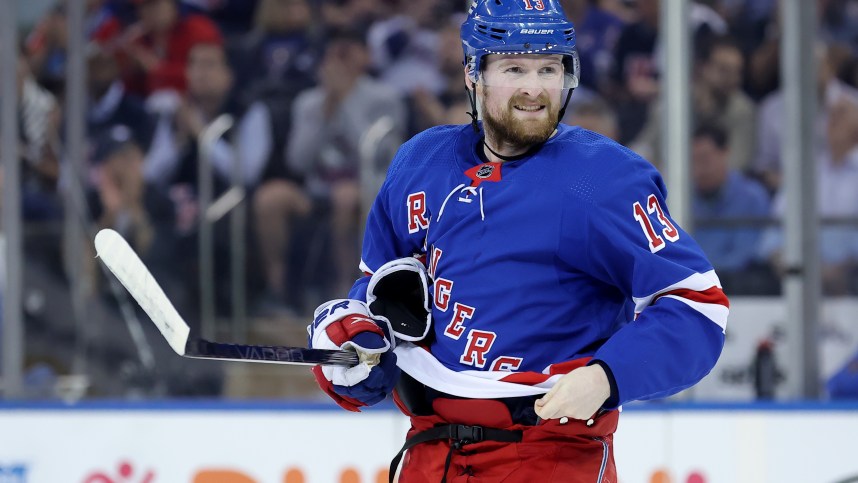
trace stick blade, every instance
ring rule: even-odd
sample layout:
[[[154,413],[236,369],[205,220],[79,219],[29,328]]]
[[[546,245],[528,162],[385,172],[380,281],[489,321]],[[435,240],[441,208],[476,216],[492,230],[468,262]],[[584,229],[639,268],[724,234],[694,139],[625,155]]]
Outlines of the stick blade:
[[[97,234],[94,241],[97,255],[128,291],[154,323],[174,351],[184,356],[190,330],[187,324],[182,318],[145,265],[123,237],[112,229],[102,229]]]

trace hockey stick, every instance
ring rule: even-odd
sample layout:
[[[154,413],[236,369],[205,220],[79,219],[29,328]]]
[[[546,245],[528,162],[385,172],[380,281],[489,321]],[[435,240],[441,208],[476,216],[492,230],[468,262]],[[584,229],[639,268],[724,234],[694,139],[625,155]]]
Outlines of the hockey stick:
[[[358,364],[359,358],[356,352],[336,350],[309,349],[297,347],[246,345],[211,342],[200,338],[191,337],[190,328],[175,308],[150,272],[124,238],[114,230],[102,229],[95,235],[96,254],[128,291],[151,319],[174,351],[181,356],[195,358],[268,363],[289,364],[354,366]]]

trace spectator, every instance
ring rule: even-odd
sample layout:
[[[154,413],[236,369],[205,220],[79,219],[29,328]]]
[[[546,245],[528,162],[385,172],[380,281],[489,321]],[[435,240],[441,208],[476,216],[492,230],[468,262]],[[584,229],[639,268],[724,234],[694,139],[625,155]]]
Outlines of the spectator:
[[[409,94],[419,87],[437,95],[446,88],[446,81],[439,68],[439,46],[438,31],[448,17],[444,10],[443,0],[413,0],[398,2],[399,13],[387,19],[377,21],[370,27],[367,38],[373,66],[381,81],[396,89],[402,95]]]
[[[369,25],[389,12],[391,8],[396,6],[397,1],[387,2],[380,2],[376,0],[321,0],[321,9],[322,23],[325,29],[333,31],[362,29]]]
[[[143,177],[144,152],[134,138],[131,130],[124,126],[116,125],[102,133],[95,143],[91,175],[94,187],[90,202],[95,220],[100,228],[111,228],[122,234],[142,257],[157,263],[166,263],[164,250],[171,245],[165,242],[170,236],[172,224],[172,207],[168,200],[153,187],[146,184]],[[153,247],[158,247],[153,256]]]
[[[597,97],[593,97],[588,100],[572,104],[570,102],[570,110],[563,121],[603,135],[613,140],[617,140],[619,135],[619,131],[616,114],[610,106],[603,100]]]
[[[601,92],[607,77],[611,70],[614,58],[612,54],[616,43],[624,24],[620,18],[601,7],[598,3],[591,0],[563,0],[561,3],[565,11],[576,27],[576,43],[579,48],[581,67],[581,85],[585,86],[594,91]]]
[[[853,223],[842,225],[822,224],[819,241],[821,254],[823,292],[832,295],[842,295],[850,292],[855,293],[855,270],[858,259],[858,230],[853,222],[858,216],[858,166],[858,106],[847,98],[843,98],[830,108],[830,118],[826,128],[827,149],[820,157],[817,163],[817,205],[819,217],[846,219]],[[762,253],[767,257],[778,272],[782,272],[784,267],[782,257],[783,237],[781,228],[766,231],[762,245]],[[774,215],[781,219],[786,207],[783,193],[778,193],[774,202]]]
[[[25,221],[41,222],[58,220],[62,215],[62,203],[57,191],[57,186],[60,170],[60,142],[59,129],[61,113],[55,97],[37,83],[30,70],[24,55],[20,52],[17,65],[17,91],[19,106],[18,113],[19,155],[22,163],[21,176],[22,216]]]
[[[695,229],[694,237],[718,272],[724,287],[735,291],[740,288],[751,288],[742,284],[742,279],[749,270],[761,264],[758,258],[761,231],[760,227],[743,224],[731,226],[726,223],[768,217],[770,210],[768,195],[762,185],[746,176],[730,164],[730,144],[726,130],[713,124],[703,124],[694,131],[692,142],[692,175],[693,187],[692,210],[695,221],[699,226]]]
[[[832,74],[845,83],[849,85],[850,81],[847,75],[843,75],[848,71],[850,62],[855,58],[855,55],[847,45],[840,43],[827,43],[829,60],[828,61]]]
[[[660,0],[639,0],[635,3],[637,14],[637,21],[628,25],[622,30],[614,51],[614,65],[606,95],[618,107],[621,141],[627,143],[639,134],[647,119],[650,105],[657,98],[659,91],[659,83],[658,79],[662,65],[663,50],[658,39],[660,16]],[[691,2],[689,15],[692,25],[695,50],[705,49],[716,35],[726,34],[727,26],[723,19],[712,9],[698,2]]]
[[[185,70],[190,51],[196,45],[202,43],[221,44],[221,35],[213,22],[202,15],[181,13],[177,0],[132,0],[136,6],[139,20],[121,33],[114,46],[120,50],[126,84],[131,92],[146,96],[157,90],[164,89],[173,89],[181,93],[185,92],[186,84]]]
[[[25,47],[30,66],[38,81],[55,95],[60,95],[64,89],[64,81],[68,41],[65,5],[58,4],[46,12],[45,16],[41,18],[35,28],[26,38]]]
[[[309,215],[312,209],[312,202],[302,185],[292,178],[277,177],[265,180],[253,195],[253,212],[254,230],[264,277],[264,286],[263,291],[253,310],[259,316],[284,315],[294,315],[296,311],[293,307],[298,304],[293,291],[288,290],[288,284],[292,241],[295,222]]]
[[[754,149],[753,131],[755,124],[755,107],[752,101],[741,89],[745,59],[738,45],[731,39],[722,37],[712,43],[706,56],[702,61],[693,90],[693,101],[695,118],[698,123],[711,123],[723,126],[728,130],[730,161],[730,167],[744,172],[749,168]]]
[[[839,74],[840,79],[849,86],[854,88],[858,88],[858,56],[852,57],[843,65]]]
[[[260,0],[182,0],[183,4],[190,7],[191,11],[196,11],[205,15],[216,23],[219,29],[228,39],[243,34],[252,28],[254,13]]]
[[[463,93],[460,97],[455,98],[444,110],[442,120],[439,124],[450,124],[454,125],[459,124],[467,124],[471,122],[471,117],[469,113],[471,109],[467,96]]]
[[[645,123],[649,105],[658,96],[658,55],[656,47],[659,24],[659,0],[640,0],[635,4],[637,20],[623,28],[614,50],[614,62],[611,77],[611,84],[606,94],[618,108],[621,142],[627,143],[637,135]]]
[[[117,125],[126,126],[130,131],[138,146],[144,153],[148,152],[155,131],[155,120],[146,110],[142,102],[137,98],[127,93],[119,74],[118,66],[114,57],[95,43],[89,46],[87,61],[87,83],[89,99],[87,106],[87,120],[88,136],[90,140],[97,139]],[[153,173],[147,173],[146,179],[151,180]],[[151,165],[147,163],[146,168],[152,172]]]
[[[783,122],[785,118],[783,91],[779,89],[765,98],[760,106],[757,122],[757,151],[751,169],[761,177],[770,191],[775,192],[780,188],[781,178],[781,138]],[[818,66],[817,71],[817,108],[814,141],[815,159],[824,159],[827,155],[826,128],[830,108],[844,99],[858,105],[858,90],[848,86],[834,76],[827,49],[824,44],[818,44],[816,52]]]
[[[755,105],[741,89],[744,61],[741,50],[730,38],[721,38],[715,41],[695,70],[695,81],[692,87],[693,116],[696,124],[713,124],[725,127],[728,131],[730,162],[732,167],[741,171],[748,171],[754,150]],[[632,148],[658,166],[660,162],[661,131],[662,125],[661,110],[658,106],[650,110],[650,117],[638,138],[630,144]]]
[[[360,194],[360,145],[363,134],[378,120],[389,116],[397,138],[402,138],[405,122],[405,113],[402,101],[392,89],[375,81],[367,75],[369,64],[369,55],[362,36],[354,33],[337,33],[329,39],[319,70],[320,86],[301,92],[295,102],[292,127],[288,140],[287,160],[295,171],[306,175],[311,196],[329,203],[334,256],[338,290],[348,290],[357,274],[353,267],[357,267],[356,251]]]
[[[153,94],[150,99],[153,108],[158,110],[159,120],[154,148],[146,160],[152,164],[153,179],[167,187],[177,212],[177,228],[182,241],[190,244],[189,253],[194,257],[196,246],[190,236],[197,222],[200,210],[197,199],[201,136],[206,128],[221,115],[230,115],[234,121],[233,127],[211,143],[205,161],[212,165],[214,177],[214,192],[216,196],[226,191],[233,183],[234,169],[239,168],[240,182],[252,200],[272,157],[273,136],[270,112],[263,102],[254,102],[245,110],[232,97],[233,72],[227,62],[225,50],[220,44],[200,43],[191,48],[186,71],[188,92],[179,98],[172,90]],[[228,251],[227,236],[218,236],[227,230],[226,223],[216,223],[214,229],[216,233],[214,247],[217,258]],[[228,279],[224,276],[216,288],[219,294],[228,289]],[[224,267],[220,264],[214,268],[219,269]],[[247,209],[242,205],[235,209]]]
[[[461,119],[463,123],[471,122],[469,118],[463,118],[453,113],[447,113],[451,107],[464,101],[465,107],[456,111],[463,114],[471,109],[467,102],[461,79],[462,63],[460,52],[460,35],[459,30],[464,16],[453,15],[444,25],[437,34],[437,67],[444,80],[442,89],[436,93],[426,86],[416,86],[408,98],[410,104],[412,121],[409,132],[414,134],[433,126],[444,124],[449,120]]]
[[[595,3],[601,8],[607,12],[621,19],[625,23],[631,22],[635,18],[634,3],[627,0],[595,0]]]
[[[26,37],[25,48],[31,68],[38,82],[56,96],[62,97],[65,83],[68,40],[66,2],[60,2],[53,6]],[[111,12],[105,0],[86,0],[85,7],[84,38],[90,40],[101,40],[115,35],[121,27]]]
[[[153,95],[151,104],[159,111],[160,118],[156,141],[159,151],[150,155],[148,161],[153,162],[154,179],[196,186],[199,154],[198,149],[198,140],[205,127],[222,114],[231,114],[236,121],[235,128],[216,141],[212,147],[210,160],[215,172],[216,191],[223,191],[231,184],[234,164],[240,163],[242,184],[249,189],[256,188],[271,154],[272,137],[269,111],[263,103],[254,103],[245,111],[239,109],[231,97],[233,78],[223,47],[216,43],[199,43],[190,50],[186,72],[187,92],[183,97],[175,97],[171,90]]]
[[[179,260],[176,245],[175,219],[173,205],[164,192],[144,181],[144,152],[135,139],[131,130],[124,126],[117,125],[103,131],[95,140],[90,173],[92,188],[87,195],[91,214],[98,228],[111,228],[122,234],[147,265],[161,285],[170,293],[174,303],[186,304],[187,291],[180,281],[182,271],[176,268],[185,260]]]
[[[256,11],[254,29],[239,39],[230,50],[230,62],[236,74],[236,89],[241,97],[239,101],[246,105],[255,100],[264,100],[270,104],[288,104],[297,92],[310,87],[315,83],[314,73],[317,62],[316,48],[310,34],[312,22],[310,6],[307,0],[261,0]]]
[[[744,89],[749,96],[756,102],[775,89],[779,80],[778,54],[779,50],[779,42],[775,34],[776,29],[772,21],[776,6],[779,2],[775,0],[722,0],[722,10],[729,23],[731,36],[735,39],[748,63]]]
[[[780,43],[778,37],[766,37],[760,44],[754,46],[748,50],[748,74],[744,89],[752,99],[758,104],[780,88]]]
[[[820,0],[817,12],[820,21],[819,36],[829,43],[836,42],[846,45],[853,55],[858,54],[858,9],[854,0]]]

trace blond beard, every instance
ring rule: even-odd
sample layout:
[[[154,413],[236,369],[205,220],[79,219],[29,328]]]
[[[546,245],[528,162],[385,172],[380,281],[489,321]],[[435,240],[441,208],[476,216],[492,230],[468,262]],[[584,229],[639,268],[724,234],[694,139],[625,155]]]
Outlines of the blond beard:
[[[558,113],[547,95],[543,93],[537,99],[540,103],[545,105],[547,116],[542,119],[525,121],[516,118],[513,113],[518,96],[511,97],[506,108],[496,117],[487,107],[485,90],[482,95],[483,119],[487,133],[491,133],[490,139],[497,149],[506,144],[515,150],[521,150],[546,141],[552,134],[556,128],[558,119]]]

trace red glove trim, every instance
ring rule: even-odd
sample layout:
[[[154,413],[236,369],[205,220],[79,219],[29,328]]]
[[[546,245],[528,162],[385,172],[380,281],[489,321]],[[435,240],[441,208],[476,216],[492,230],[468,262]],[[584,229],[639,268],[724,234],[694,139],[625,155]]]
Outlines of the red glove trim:
[[[358,400],[338,394],[334,391],[332,382],[326,379],[322,371],[322,367],[317,365],[311,368],[313,374],[319,387],[341,407],[349,411],[356,412],[360,412],[360,408],[367,405]]]
[[[384,331],[372,319],[362,315],[356,314],[350,314],[328,325],[325,329],[327,335],[333,343],[340,347],[346,342],[350,341],[358,334],[364,332],[372,332],[377,334],[384,338]]]

